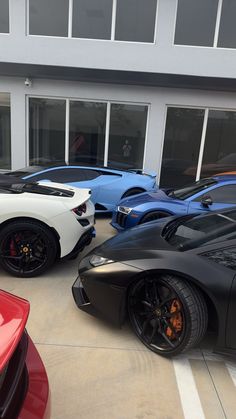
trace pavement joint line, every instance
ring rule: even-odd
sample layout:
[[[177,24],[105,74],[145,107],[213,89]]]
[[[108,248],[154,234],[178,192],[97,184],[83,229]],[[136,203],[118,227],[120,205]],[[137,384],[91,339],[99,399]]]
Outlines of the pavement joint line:
[[[139,349],[129,348],[111,347],[94,346],[82,345],[77,345],[50,343],[38,342],[34,341],[34,344],[44,346],[55,346],[69,348],[73,348],[92,349],[97,349],[112,350],[131,351],[140,352],[151,353],[151,351],[147,349]]]
[[[211,373],[207,362],[208,359],[206,358],[205,360],[204,352],[202,352],[202,354],[207,370],[211,380],[214,388],[215,390],[216,395],[219,401],[220,405],[221,406],[223,415],[224,415],[225,419],[227,419],[227,416],[221,400],[216,386]]]

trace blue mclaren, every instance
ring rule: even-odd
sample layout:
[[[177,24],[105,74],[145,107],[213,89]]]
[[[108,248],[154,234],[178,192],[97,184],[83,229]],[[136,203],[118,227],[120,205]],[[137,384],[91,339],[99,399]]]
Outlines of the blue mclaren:
[[[122,230],[144,223],[165,217],[177,214],[184,215],[199,212],[207,212],[226,208],[236,206],[236,174],[222,174],[202,179],[190,185],[177,189],[159,190],[156,192],[151,192],[143,193],[137,196],[123,199],[119,202],[113,213],[111,225],[118,230]]]
[[[120,170],[103,167],[83,166],[60,165],[62,166],[46,167],[30,166],[7,174],[17,176],[23,179],[31,180],[35,182],[40,181],[49,181],[71,185],[80,188],[87,188],[91,189],[91,199],[94,203],[96,212],[101,213],[110,212],[114,210],[116,205],[121,199],[148,191],[153,191],[157,190],[156,181],[156,173],[152,172],[144,172],[141,170]]]

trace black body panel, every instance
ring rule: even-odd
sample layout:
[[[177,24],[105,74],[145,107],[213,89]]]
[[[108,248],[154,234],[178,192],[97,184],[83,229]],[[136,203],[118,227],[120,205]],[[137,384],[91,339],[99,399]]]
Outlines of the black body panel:
[[[223,353],[236,353],[236,336],[235,329],[236,307],[235,301],[236,297],[236,290],[235,269],[224,264],[215,261],[206,256],[211,252],[219,251],[236,247],[236,239],[213,241],[195,248],[183,251],[169,244],[161,234],[169,221],[178,217],[172,217],[168,220],[164,219],[159,222],[148,223],[121,233],[95,249],[81,261],[79,268],[79,275],[81,279],[80,290],[85,297],[87,306],[85,307],[82,301],[75,298],[77,306],[93,315],[99,313],[119,326],[126,318],[127,308],[127,298],[130,285],[143,276],[160,276],[167,273],[183,279],[191,283],[201,291],[209,308],[213,306],[213,316],[212,320],[217,330],[217,341],[215,351]],[[90,261],[93,254],[109,260],[100,266],[95,267],[91,265]],[[78,280],[73,287],[73,293],[78,285]],[[221,211],[224,216],[225,212]]]

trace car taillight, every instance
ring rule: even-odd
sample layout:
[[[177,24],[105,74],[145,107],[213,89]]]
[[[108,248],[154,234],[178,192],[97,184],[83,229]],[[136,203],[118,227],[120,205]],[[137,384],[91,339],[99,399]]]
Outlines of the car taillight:
[[[83,203],[83,204],[77,207],[72,209],[72,210],[76,215],[80,216],[84,213],[86,213],[87,208],[86,203]]]

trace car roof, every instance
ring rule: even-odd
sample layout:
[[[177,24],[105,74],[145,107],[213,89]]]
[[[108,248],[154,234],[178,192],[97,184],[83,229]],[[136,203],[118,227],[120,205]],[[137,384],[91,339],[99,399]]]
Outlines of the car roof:
[[[126,169],[128,170],[123,169],[121,170],[117,168],[101,166],[91,166],[78,164],[78,165],[74,164],[72,165],[60,164],[62,165],[56,164],[58,165],[42,166],[28,166],[15,171],[9,172],[6,174],[11,176],[11,175],[19,177],[24,176],[32,175],[32,174],[50,170],[63,169],[78,168],[86,170],[100,170],[108,172],[116,172],[117,174],[132,173],[141,174],[142,170],[136,170],[132,171],[132,169]]]

